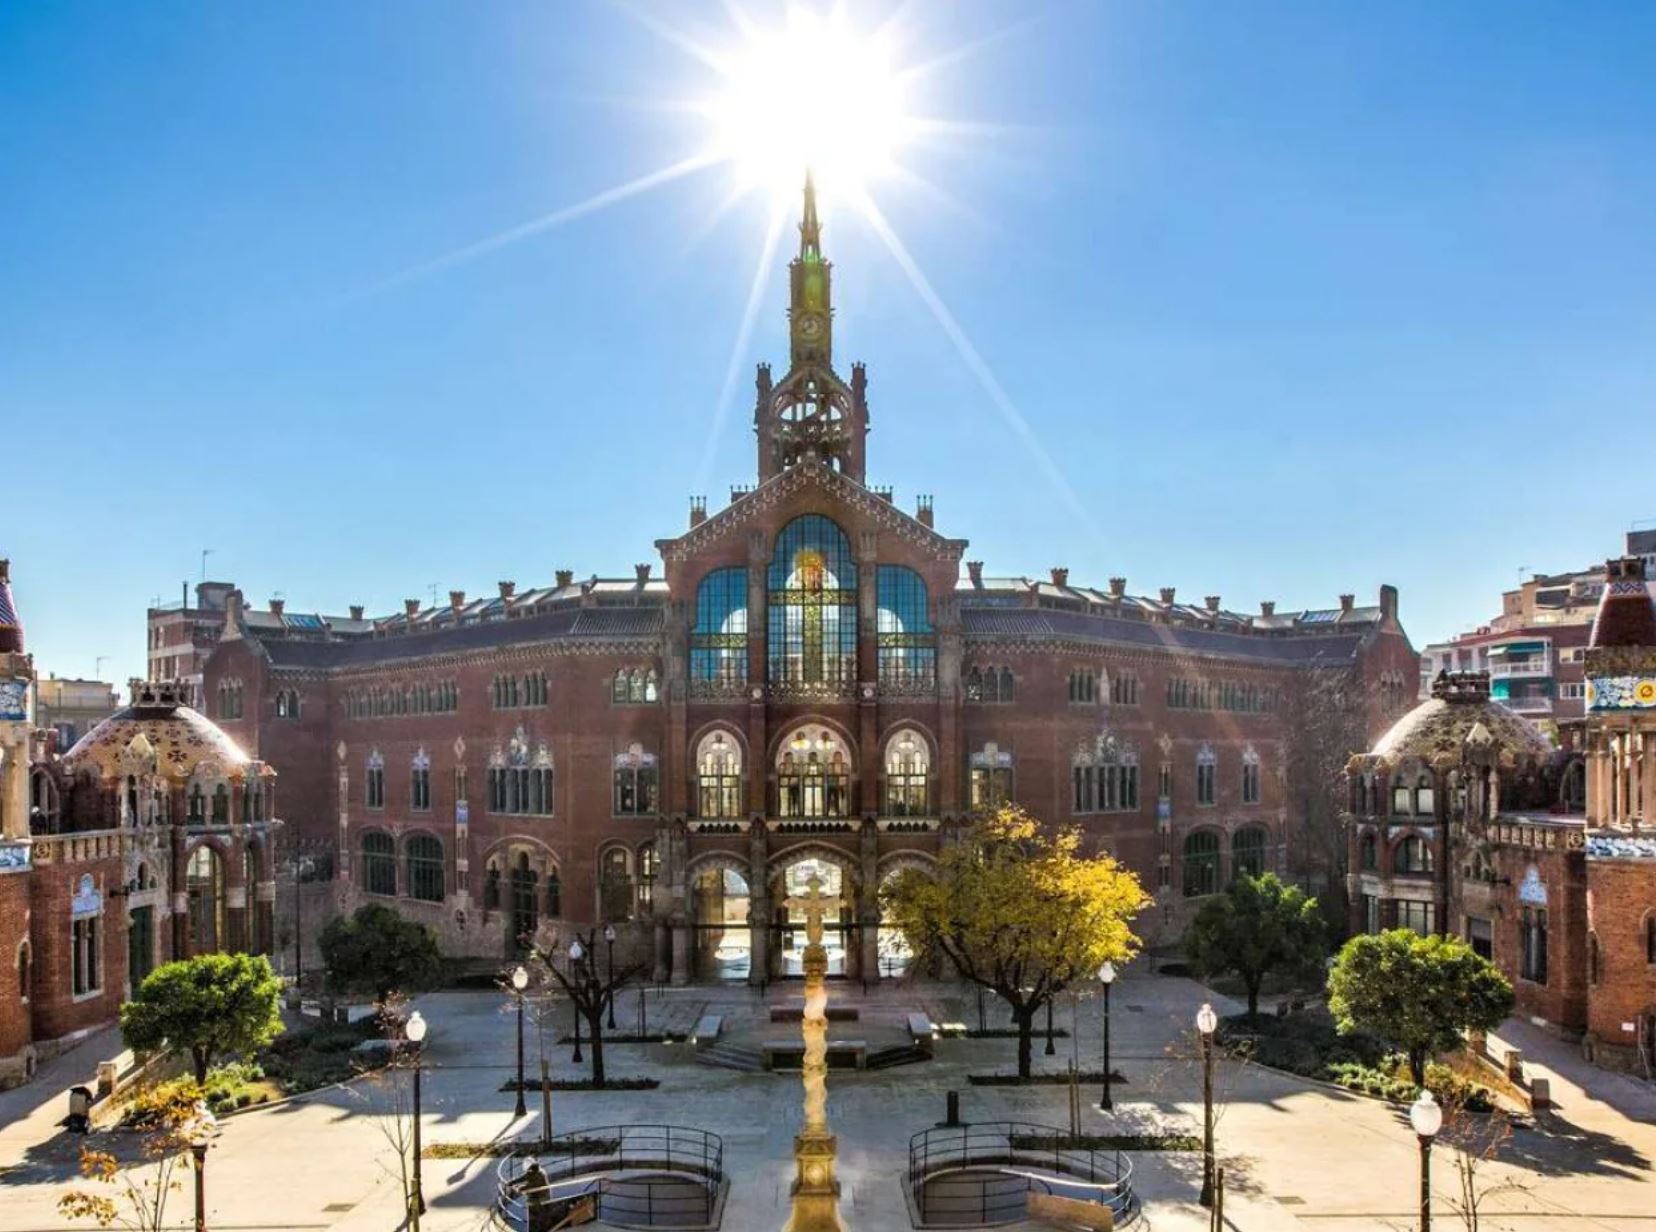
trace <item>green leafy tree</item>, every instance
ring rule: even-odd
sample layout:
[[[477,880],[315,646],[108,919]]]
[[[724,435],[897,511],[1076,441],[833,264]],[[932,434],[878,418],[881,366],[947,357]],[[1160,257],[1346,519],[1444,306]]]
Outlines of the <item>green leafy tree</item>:
[[[138,1052],[172,1051],[190,1056],[197,1083],[204,1083],[212,1060],[230,1053],[250,1053],[282,1032],[279,1008],[281,983],[265,957],[243,954],[204,954],[156,967],[141,983],[133,999],[120,1008],[120,1026],[127,1046]]]
[[[440,978],[443,964],[433,930],[417,922],[408,920],[384,905],[372,903],[360,907],[349,917],[335,917],[323,929],[318,940],[330,991],[340,995],[369,995],[383,1003],[393,992],[412,994],[434,986]]]
[[[1364,1030],[1390,1040],[1406,1052],[1413,1081],[1423,1087],[1428,1058],[1459,1045],[1462,1030],[1494,1030],[1511,1012],[1514,1002],[1513,987],[1497,968],[1459,938],[1419,935],[1405,928],[1354,937],[1343,947],[1329,980],[1329,1007],[1341,1032]]]
[[[1135,876],[1106,855],[1083,857],[1079,830],[1046,828],[1019,809],[1008,807],[976,824],[961,841],[944,848],[934,876],[915,868],[901,871],[881,891],[889,919],[918,955],[944,954],[966,980],[997,993],[1009,1006],[1018,1031],[1018,1074],[1027,1078],[1031,1071],[1033,1022],[1039,1009],[1078,980],[1091,980],[1104,961],[1126,962],[1139,944],[1129,924],[1149,900]]]
[[[1271,872],[1257,877],[1241,876],[1223,894],[1204,903],[1186,933],[1185,946],[1190,959],[1206,976],[1234,973],[1245,985],[1250,1019],[1257,1015],[1260,990],[1266,976],[1273,972],[1306,977],[1317,971],[1326,956],[1325,931],[1317,900],[1296,887],[1285,884]]]

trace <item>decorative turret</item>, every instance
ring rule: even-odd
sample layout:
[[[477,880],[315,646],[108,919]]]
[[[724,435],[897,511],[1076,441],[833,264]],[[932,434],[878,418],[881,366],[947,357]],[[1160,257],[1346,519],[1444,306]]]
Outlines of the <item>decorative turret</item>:
[[[9,581],[9,560],[0,559],[0,653],[22,654],[25,650],[24,627],[15,605]]]
[[[814,183],[808,174],[805,183],[799,254],[790,265],[790,369],[773,387],[768,365],[758,366],[755,429],[758,436],[758,476],[761,484],[799,463],[818,462],[861,483],[865,481],[865,441],[867,429],[866,376],[859,364],[849,386],[834,372],[832,358],[831,264],[822,256],[821,233]]]

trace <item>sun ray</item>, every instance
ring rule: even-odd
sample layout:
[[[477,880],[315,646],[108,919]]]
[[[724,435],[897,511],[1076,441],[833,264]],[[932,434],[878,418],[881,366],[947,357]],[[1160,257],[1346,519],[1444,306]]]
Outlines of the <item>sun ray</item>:
[[[600,192],[583,200],[393,274],[347,297],[353,299],[368,297],[469,261],[537,234],[566,224],[714,165],[721,161],[715,154],[699,153]]]
[[[1027,28],[1046,20],[1045,15],[1030,15],[942,52],[928,59],[906,67],[899,74],[905,84],[918,80],[936,71],[969,58]]]
[[[787,212],[779,200],[774,202],[764,241],[749,289],[743,315],[730,352],[711,428],[705,438],[701,457],[695,476],[696,490],[699,494],[708,483],[718,443],[726,424],[737,378],[751,341],[760,301],[771,274]]]
[[[644,27],[664,41],[680,49],[707,67],[721,71],[721,60],[717,52],[697,41],[689,35],[661,21],[658,17],[622,0],[610,0],[613,7]]]
[[[1018,408],[869,194],[865,190],[856,197],[858,207],[980,385],[1040,468],[1068,510],[1092,538],[1103,539],[1102,529]]]

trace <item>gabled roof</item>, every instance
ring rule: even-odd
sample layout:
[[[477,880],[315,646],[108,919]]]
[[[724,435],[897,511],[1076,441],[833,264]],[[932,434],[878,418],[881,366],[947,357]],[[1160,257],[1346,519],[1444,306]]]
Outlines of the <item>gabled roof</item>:
[[[968,541],[947,538],[895,506],[889,498],[822,464],[814,455],[807,455],[805,460],[778,473],[678,538],[656,540],[665,561],[685,560],[754,520],[763,511],[806,488],[816,487],[903,538],[918,544],[943,559],[960,560]]]
[[[962,607],[962,632],[969,639],[1027,638],[1033,640],[1057,638],[1196,654],[1222,655],[1270,664],[1331,665],[1353,661],[1363,640],[1363,633],[1330,631],[1329,636],[1263,637],[1254,634],[1042,608],[973,607]]]

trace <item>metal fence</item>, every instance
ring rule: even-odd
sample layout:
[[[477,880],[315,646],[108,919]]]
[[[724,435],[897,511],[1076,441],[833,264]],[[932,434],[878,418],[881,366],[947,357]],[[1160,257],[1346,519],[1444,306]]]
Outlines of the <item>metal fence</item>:
[[[674,1228],[708,1227],[713,1221],[724,1179],[722,1138],[697,1128],[665,1125],[620,1125],[584,1129],[560,1135],[502,1160],[497,1170],[497,1210],[510,1228],[531,1232],[531,1209],[546,1203],[557,1208],[590,1196],[601,1220],[619,1226]],[[533,1164],[538,1164],[544,1180],[537,1183],[526,1175]]]
[[[1135,1210],[1131,1186],[1132,1163],[1117,1149],[1077,1146],[1067,1130],[1026,1122],[1006,1121],[930,1128],[911,1137],[907,1179],[920,1224],[938,1226],[983,1226],[1016,1222],[1025,1218],[1028,1192],[1056,1194],[1106,1206],[1121,1223]]]

